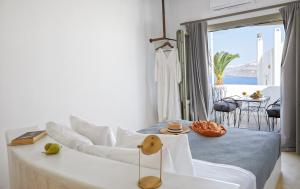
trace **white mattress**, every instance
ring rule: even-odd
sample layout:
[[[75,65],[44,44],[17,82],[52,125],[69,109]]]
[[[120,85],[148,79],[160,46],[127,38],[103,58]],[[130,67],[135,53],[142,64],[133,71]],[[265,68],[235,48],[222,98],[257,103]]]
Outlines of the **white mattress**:
[[[256,179],[254,174],[249,171],[246,170],[241,168],[229,165],[217,164],[199,160],[193,160],[194,171],[195,171],[196,176],[202,177],[211,178],[237,184],[240,185],[240,189],[256,189]],[[264,188],[265,189],[276,189],[277,184],[281,174],[281,156],[277,161],[275,166],[269,178],[266,182]]]
[[[246,170],[241,168],[229,165],[217,164],[199,160],[193,160],[194,171],[196,175],[195,176],[210,178],[212,178],[218,180],[226,181],[227,182],[239,184],[241,189],[256,189],[256,178],[254,174],[249,171]]]

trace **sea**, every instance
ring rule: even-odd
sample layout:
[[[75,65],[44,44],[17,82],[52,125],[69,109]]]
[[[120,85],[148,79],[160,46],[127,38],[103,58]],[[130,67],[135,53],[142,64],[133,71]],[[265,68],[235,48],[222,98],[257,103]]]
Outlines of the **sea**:
[[[223,78],[224,84],[236,84],[251,85],[257,85],[257,78],[255,77],[242,77],[228,76],[224,76]]]

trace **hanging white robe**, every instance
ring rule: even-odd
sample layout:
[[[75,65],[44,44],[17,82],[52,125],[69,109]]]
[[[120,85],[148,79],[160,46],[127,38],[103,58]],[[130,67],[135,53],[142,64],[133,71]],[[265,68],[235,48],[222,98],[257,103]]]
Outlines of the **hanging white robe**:
[[[155,79],[157,83],[157,101],[158,115],[159,121],[174,120],[180,120],[181,118],[180,93],[179,95],[179,84],[181,81],[181,68],[178,56],[178,52],[176,48],[174,48],[170,51],[160,49],[156,52],[155,61]]]

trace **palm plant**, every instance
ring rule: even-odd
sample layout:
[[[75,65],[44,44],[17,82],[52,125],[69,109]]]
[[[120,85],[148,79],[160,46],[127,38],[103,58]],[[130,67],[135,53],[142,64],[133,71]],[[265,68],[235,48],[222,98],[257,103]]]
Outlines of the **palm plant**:
[[[214,71],[216,78],[217,79],[216,84],[219,85],[223,84],[223,77],[225,69],[229,64],[233,60],[240,57],[239,54],[231,54],[227,52],[221,51],[223,52],[217,52],[214,56]]]

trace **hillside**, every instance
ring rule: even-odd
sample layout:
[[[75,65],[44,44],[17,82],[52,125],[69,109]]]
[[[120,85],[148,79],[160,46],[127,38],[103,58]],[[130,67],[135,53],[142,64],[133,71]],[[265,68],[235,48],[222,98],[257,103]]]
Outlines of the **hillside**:
[[[255,62],[250,62],[252,63],[241,64],[233,65],[229,65],[226,69],[224,75],[225,76],[245,77],[256,77],[257,71],[257,63]]]

